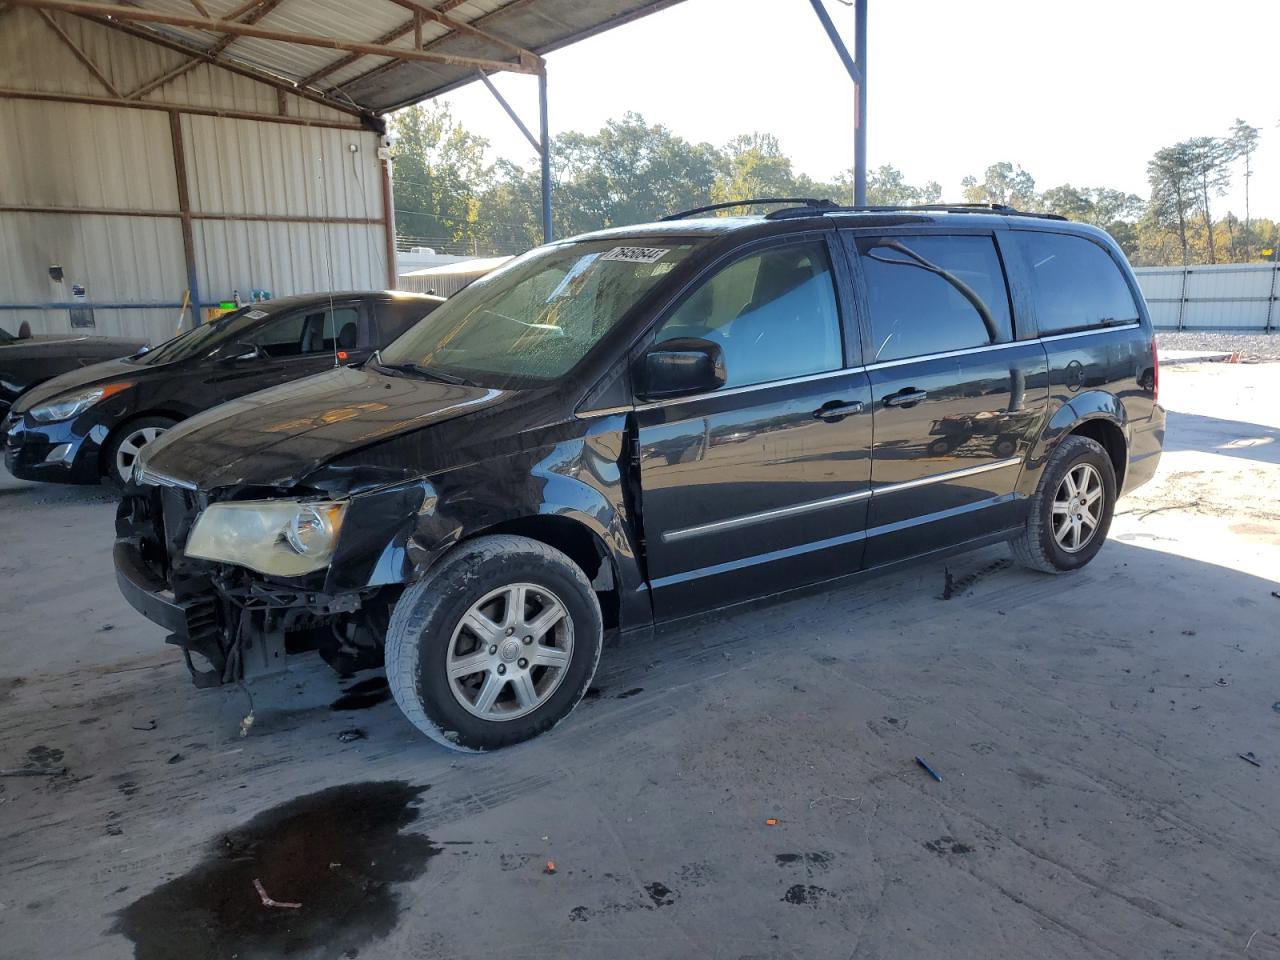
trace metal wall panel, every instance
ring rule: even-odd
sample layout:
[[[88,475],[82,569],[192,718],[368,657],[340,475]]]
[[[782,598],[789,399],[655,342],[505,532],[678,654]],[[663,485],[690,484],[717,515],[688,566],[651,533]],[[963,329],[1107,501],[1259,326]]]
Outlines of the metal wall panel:
[[[177,219],[0,212],[0,305],[0,324],[13,333],[21,319],[28,319],[35,333],[69,331],[69,317],[64,309],[14,311],[13,305],[63,303],[72,300],[72,284],[83,284],[91,301],[107,304],[173,304],[160,313],[140,307],[95,310],[95,333],[124,334],[166,339],[170,336],[185,286],[180,228]],[[48,270],[50,264],[62,265],[65,274],[62,285],[50,281]]]
[[[296,126],[186,114],[182,122],[191,189],[191,208],[196,213],[257,214],[303,217],[382,219],[381,181],[382,165],[377,158],[378,136],[371,132]]]
[[[230,298],[237,289],[245,299],[254,288],[268,290],[275,296],[326,290],[383,289],[388,285],[382,226],[238,221],[195,221],[194,232],[201,291],[206,300]]]
[[[1136,276],[1157,327],[1177,329],[1273,330],[1280,325],[1280,310],[1275,299],[1280,292],[1280,265],[1271,263],[1190,266],[1185,268],[1134,268]]]
[[[176,210],[178,205],[168,117],[161,112],[18,100],[0,100],[0,200],[0,204],[105,208],[149,211]]]

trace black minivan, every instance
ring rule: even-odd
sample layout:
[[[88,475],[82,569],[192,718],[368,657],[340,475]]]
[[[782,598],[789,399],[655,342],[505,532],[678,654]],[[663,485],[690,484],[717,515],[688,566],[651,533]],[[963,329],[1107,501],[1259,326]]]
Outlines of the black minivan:
[[[183,423],[143,453],[119,513],[115,560],[120,586],[134,607],[172,632],[199,686],[230,682],[282,668],[287,653],[318,648],[333,663],[384,663],[397,704],[423,733],[452,748],[482,751],[545,732],[580,701],[597,667],[605,632],[646,629],[727,605],[1006,540],[1021,563],[1052,574],[1082,567],[1102,548],[1118,496],[1152,477],[1165,433],[1151,320],[1123,254],[1102,230],[1000,207],[844,208],[808,201],[755,216],[679,219],[594,233],[533,250],[458,294],[359,369],[340,368],[238,401]]]
[[[178,422],[225,401],[337,366],[362,362],[380,346],[388,344],[444,300],[438,297],[393,291],[356,291],[300,295],[247,305],[167,341],[152,350],[71,370],[24,391],[0,425],[6,466],[13,475],[26,480],[95,484],[103,477],[125,483],[140,450]]]

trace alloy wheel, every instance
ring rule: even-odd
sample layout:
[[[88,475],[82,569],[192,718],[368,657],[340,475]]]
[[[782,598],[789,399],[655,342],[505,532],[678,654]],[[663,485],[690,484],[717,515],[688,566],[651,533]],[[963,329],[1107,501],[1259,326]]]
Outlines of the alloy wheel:
[[[1069,470],[1058,487],[1052,506],[1052,525],[1054,538],[1060,548],[1069,553],[1076,553],[1088,545],[1096,534],[1103,513],[1105,490],[1100,473],[1090,463],[1079,463]]]
[[[116,451],[115,463],[117,475],[121,482],[127,483],[131,476],[134,464],[143,447],[152,442],[165,432],[165,428],[156,426],[147,426],[133,431],[126,435],[121,441]]]
[[[573,656],[573,622],[564,603],[550,589],[530,583],[515,583],[493,590],[472,605],[455,628],[447,652],[446,665],[450,689],[458,703],[474,715],[488,721],[504,721],[523,717],[545,703],[562,683]]]

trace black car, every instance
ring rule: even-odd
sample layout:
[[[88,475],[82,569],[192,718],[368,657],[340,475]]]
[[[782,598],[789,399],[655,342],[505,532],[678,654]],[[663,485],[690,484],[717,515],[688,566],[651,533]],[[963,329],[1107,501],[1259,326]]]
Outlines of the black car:
[[[103,361],[135,354],[149,343],[146,339],[96,336],[71,333],[31,335],[24,323],[16,337],[0,327],[0,418],[4,417],[13,403],[28,389],[61,374]]]
[[[72,483],[97,483],[103,476],[125,483],[140,450],[180,421],[234,398],[304,377],[332,367],[361,363],[443,302],[442,298],[388,291],[311,294],[245,306],[144,353],[63,374],[23,394],[3,422],[5,465],[12,474],[23,479]]]
[[[115,558],[119,584],[134,607],[172,632],[200,686],[228,682],[282,667],[286,654],[315,646],[334,663],[383,662],[397,703],[421,732],[453,748],[480,750],[514,743],[549,729],[578,703],[595,672],[606,630],[639,631],[723,606],[1006,540],[1022,563],[1051,574],[1083,567],[1103,546],[1117,497],[1152,477],[1162,450],[1165,416],[1157,401],[1157,355],[1148,312],[1123,254],[1101,230],[1001,208],[844,209],[827,204],[783,207],[763,216],[677,220],[595,233],[534,250],[462,291],[361,369],[337,369],[192,418],[142,455],[135,490],[121,502]]]

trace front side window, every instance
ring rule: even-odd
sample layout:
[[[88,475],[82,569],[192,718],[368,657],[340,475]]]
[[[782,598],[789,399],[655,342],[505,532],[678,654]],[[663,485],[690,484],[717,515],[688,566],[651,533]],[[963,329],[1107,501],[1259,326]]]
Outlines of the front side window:
[[[1027,232],[1021,235],[1031,268],[1039,331],[1042,336],[1078,331],[1138,321],[1139,312],[1129,287],[1117,264],[1102,247],[1082,237],[1059,234]]]
[[[835,370],[842,366],[842,341],[832,273],[825,242],[815,241],[769,249],[743,258],[720,270],[702,285],[664,322],[657,335],[657,342],[684,337],[698,337],[718,343],[723,351],[727,379],[724,387],[744,386]]]
[[[1010,303],[1001,262],[991,236],[909,236],[859,239],[857,245],[869,304],[872,335],[872,362],[883,362],[1011,341],[1012,337]]]
[[[633,306],[690,254],[695,242],[645,239],[642,244],[611,240],[593,240],[537,249],[471,284],[434,310],[380,354],[385,366],[407,367],[488,386],[534,384],[554,380],[568,373]]]

